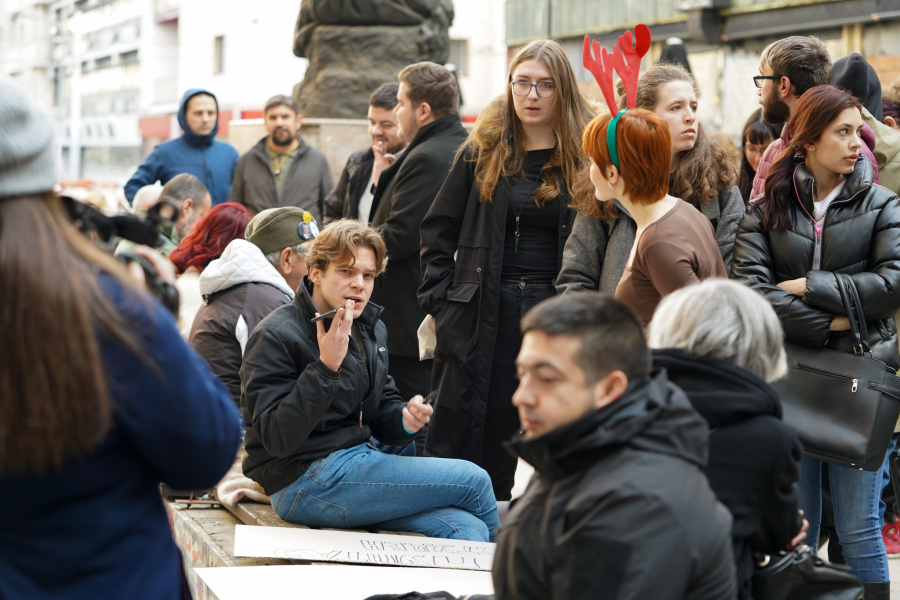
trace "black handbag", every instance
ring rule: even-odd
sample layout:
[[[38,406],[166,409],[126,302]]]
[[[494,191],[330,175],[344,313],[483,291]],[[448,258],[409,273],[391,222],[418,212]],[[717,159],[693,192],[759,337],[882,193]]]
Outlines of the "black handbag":
[[[807,545],[802,545],[782,555],[767,556],[758,564],[751,583],[753,600],[858,600],[863,597],[863,584],[851,573],[849,567],[828,563],[820,559]]]
[[[788,341],[784,343],[788,359],[788,376],[773,384],[781,398],[784,421],[795,428],[808,456],[837,465],[873,471],[881,469],[900,411],[900,378],[882,362],[874,359],[867,343],[868,333],[865,317],[854,282],[850,277],[834,273],[850,323],[854,344],[854,354],[822,348],[815,348]]]

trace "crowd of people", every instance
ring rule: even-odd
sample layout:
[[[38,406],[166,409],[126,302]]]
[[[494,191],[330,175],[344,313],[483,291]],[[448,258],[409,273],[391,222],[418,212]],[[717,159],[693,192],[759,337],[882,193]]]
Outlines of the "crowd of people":
[[[368,117],[372,146],[352,153],[335,185],[325,156],[301,137],[302,116],[294,98],[278,95],[264,105],[266,136],[243,156],[216,138],[218,103],[209,90],[189,89],[178,112],[183,135],[156,147],[124,187],[135,213],[157,224],[157,250],[123,239],[112,256],[91,243],[58,195],[54,124],[12,82],[0,80],[0,334],[13,351],[0,364],[0,598],[190,597],[158,488],[209,490],[231,478],[289,522],[328,528],[372,527],[497,544],[493,573],[495,598],[766,599],[753,588],[759,562],[829,538],[831,560],[847,563],[866,600],[890,599],[888,555],[900,555],[900,521],[884,496],[896,433],[879,468],[863,470],[806,456],[796,429],[785,421],[775,382],[790,375],[784,341],[853,355],[858,328],[871,358],[900,369],[896,316],[900,300],[900,87],[883,92],[873,68],[857,53],[834,62],[817,37],[788,37],[766,47],[753,80],[762,104],[744,126],[737,163],[698,120],[699,89],[689,71],[676,63],[658,63],[641,73],[633,88],[620,81],[607,110],[583,96],[564,48],[552,39],[530,42],[511,57],[506,91],[485,108],[470,133],[460,121],[458,84],[450,70],[431,62],[410,65],[370,95]],[[169,314],[144,289],[151,274],[180,292],[178,315]],[[511,497],[520,458],[536,470],[522,497]],[[848,277],[859,298],[859,313],[847,314],[837,273]]]

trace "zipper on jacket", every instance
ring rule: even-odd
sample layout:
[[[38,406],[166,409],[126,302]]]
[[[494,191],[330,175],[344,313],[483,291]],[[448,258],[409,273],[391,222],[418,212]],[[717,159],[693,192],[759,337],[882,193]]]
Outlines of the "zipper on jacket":
[[[852,383],[851,390],[852,393],[857,393],[859,379],[848,376],[823,370],[807,365],[797,363],[795,369],[813,373],[821,376],[844,381],[848,381]]]
[[[482,270],[480,266],[475,270],[478,274],[479,283],[478,292],[478,302],[475,321],[475,328],[473,344],[473,350],[477,345],[480,329],[480,321],[483,291],[483,285]]]
[[[814,249],[814,257],[821,244],[821,236],[823,231],[828,210],[833,206],[837,204],[843,204],[851,202],[859,195],[870,190],[872,186],[867,186],[863,188],[846,200],[834,201],[827,206],[823,215],[821,229],[818,225],[814,217],[807,211],[800,198],[795,184],[795,196],[803,211],[811,221],[816,235],[816,245]],[[812,203],[815,204],[814,198]],[[794,170],[795,174],[797,169]]]

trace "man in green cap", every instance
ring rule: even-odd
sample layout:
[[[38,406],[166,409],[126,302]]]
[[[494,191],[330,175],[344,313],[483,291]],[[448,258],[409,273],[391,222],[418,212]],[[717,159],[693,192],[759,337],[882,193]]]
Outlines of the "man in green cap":
[[[306,273],[305,254],[309,241],[303,238],[301,228],[305,225],[308,231],[317,232],[309,213],[295,207],[281,207],[262,211],[251,220],[245,231],[245,239],[234,239],[226,248],[220,258],[211,262],[200,276],[200,288],[204,303],[195,318],[189,340],[196,351],[208,361],[214,373],[227,384],[236,404],[240,397],[240,371],[244,348],[251,332],[262,319],[277,308],[291,301],[302,278]]]

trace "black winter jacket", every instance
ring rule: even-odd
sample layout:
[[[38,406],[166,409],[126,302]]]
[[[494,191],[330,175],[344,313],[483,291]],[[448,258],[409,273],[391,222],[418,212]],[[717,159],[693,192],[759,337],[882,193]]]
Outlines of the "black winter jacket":
[[[464,459],[480,464],[485,426],[484,422],[499,314],[500,284],[509,196],[501,191],[506,182],[500,181],[492,202],[479,202],[480,190],[475,182],[474,164],[465,155],[456,160],[421,227],[421,261],[424,280],[417,293],[421,307],[435,318],[436,340],[433,382],[439,382],[437,399],[426,443],[426,452],[433,456]],[[577,213],[569,207],[570,197],[562,184],[559,199],[559,245],[557,269],[561,266],[563,251]]]
[[[325,200],[325,206],[324,225],[328,225],[330,222],[344,218],[359,219],[359,202],[371,177],[374,164],[374,153],[371,147],[351,154],[334,189],[329,193]]]
[[[367,442],[373,434],[384,443],[394,445],[407,444],[414,438],[403,429],[401,410],[405,405],[388,371],[387,338],[385,328],[379,319],[382,308],[369,302],[355,323],[365,345],[367,365],[352,340],[339,370],[333,371],[320,361],[316,327],[311,321],[317,311],[310,297],[308,277],[304,277],[293,303],[278,308],[260,323],[248,341],[241,371],[241,412],[246,424],[244,474],[260,484],[268,496],[296,481],[305,473],[311,463],[336,451]],[[331,319],[325,319],[326,331],[331,325]]]
[[[794,178],[798,195],[788,209],[793,230],[764,232],[761,225],[758,202],[742,221],[735,244],[732,277],[758,290],[772,303],[789,340],[814,347],[824,347],[848,353],[853,352],[850,332],[829,332],[829,326],[836,315],[846,316],[833,272],[850,275],[856,284],[866,317],[869,335],[868,342],[875,358],[896,369],[900,367],[897,332],[893,317],[900,306],[900,198],[889,190],[873,183],[874,170],[868,160],[860,159],[846,181],[842,191],[828,207],[821,237],[821,270],[811,271],[817,238],[813,218],[816,182],[802,163],[797,165]],[[777,287],[778,282],[806,277],[806,293],[800,298]]]
[[[417,290],[422,281],[422,272],[419,261],[420,245],[420,227],[426,214],[434,201],[452,164],[454,155],[468,134],[456,113],[423,126],[404,152],[381,174],[372,205],[370,221],[373,227],[380,229],[390,258],[388,269],[376,279],[372,300],[385,308],[383,318],[391,344],[391,353],[400,357],[419,358],[417,331],[426,315],[417,302]]]
[[[784,549],[800,529],[798,478],[803,451],[794,429],[782,421],[782,412],[777,393],[770,385],[749,371],[726,361],[703,357],[680,350],[666,349],[653,351],[654,367],[666,369],[670,381],[683,390],[694,407],[707,422],[711,430],[708,465],[705,470],[711,487],[719,500],[729,509],[733,518],[732,534],[737,571],[739,599],[751,599],[751,579],[754,571],[753,552],[774,554]]]
[[[736,593],[731,535],[731,515],[716,499],[702,471],[707,457],[707,427],[680,390],[668,383],[665,373],[658,373],[652,380],[634,383],[619,400],[539,438],[514,440],[508,447],[535,467],[536,474],[500,529],[493,570],[496,600],[596,600],[732,600]]]

